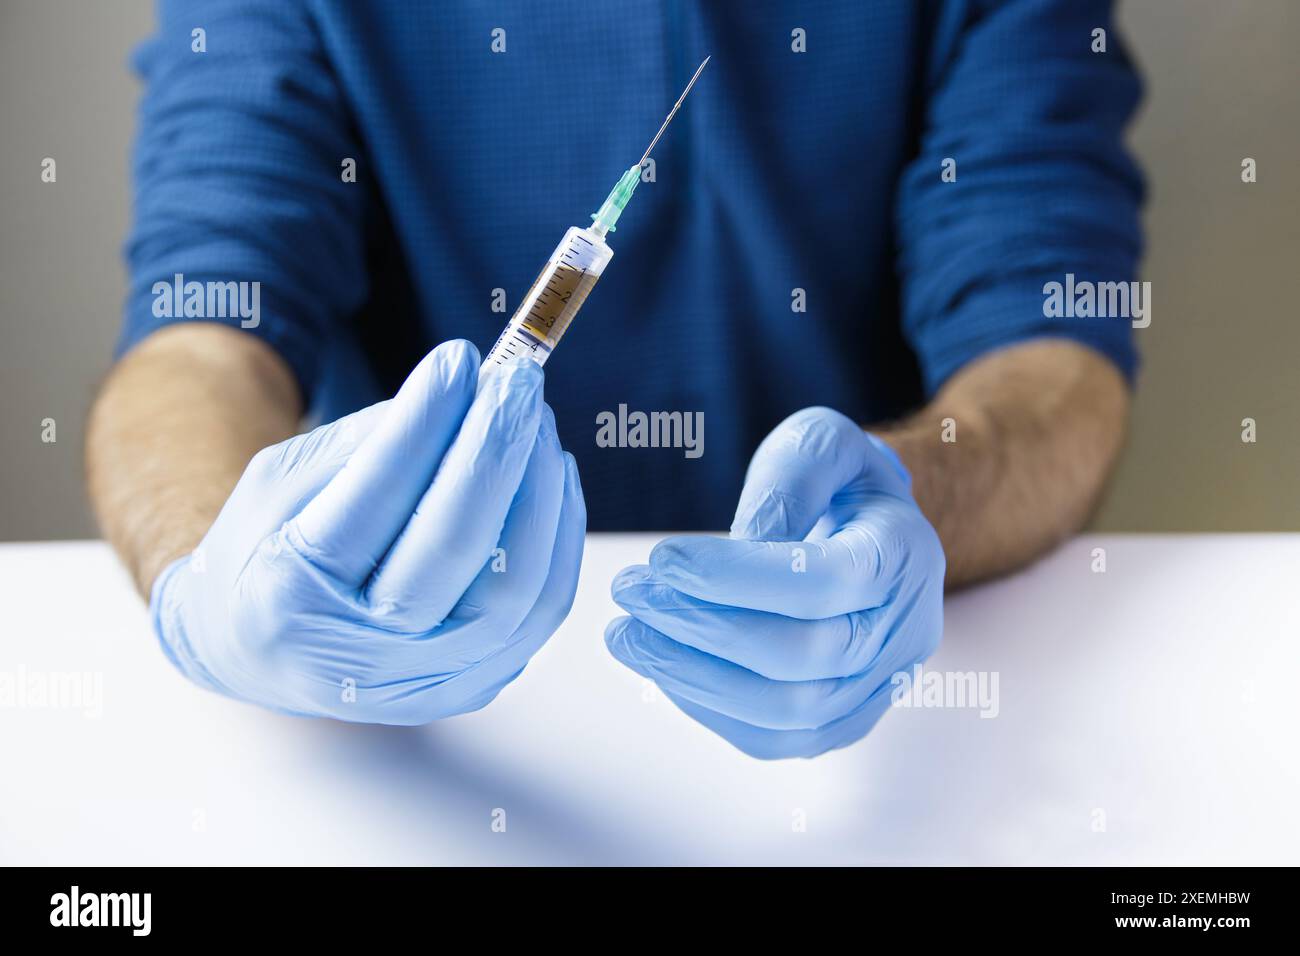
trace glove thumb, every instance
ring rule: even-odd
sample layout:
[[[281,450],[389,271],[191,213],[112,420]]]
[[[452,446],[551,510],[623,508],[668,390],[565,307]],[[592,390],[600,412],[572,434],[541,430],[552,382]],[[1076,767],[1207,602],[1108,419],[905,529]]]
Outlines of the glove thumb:
[[[892,492],[909,491],[910,478],[893,451],[846,416],[829,408],[813,407],[796,412],[776,427],[763,441],[751,460],[731,528],[731,537],[749,540],[788,541],[803,540],[830,506],[834,494],[858,479],[871,478]]]

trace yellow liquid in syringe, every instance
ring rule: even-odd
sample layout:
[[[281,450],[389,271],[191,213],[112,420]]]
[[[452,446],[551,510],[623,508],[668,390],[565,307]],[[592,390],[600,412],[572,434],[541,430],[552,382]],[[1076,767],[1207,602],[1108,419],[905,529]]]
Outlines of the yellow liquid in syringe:
[[[566,331],[612,257],[614,252],[594,230],[571,227],[528,291],[516,312],[484,360],[484,365],[504,362],[517,355],[527,355],[542,366]]]

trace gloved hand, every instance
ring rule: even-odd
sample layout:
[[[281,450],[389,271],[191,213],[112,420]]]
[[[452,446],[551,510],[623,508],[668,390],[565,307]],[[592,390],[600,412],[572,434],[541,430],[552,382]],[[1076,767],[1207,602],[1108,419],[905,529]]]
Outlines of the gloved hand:
[[[479,355],[471,343],[456,340],[437,347],[412,372],[396,397],[257,453],[196,552],[171,564],[153,585],[151,603],[154,627],[168,656],[184,674],[205,687],[282,712],[388,724],[417,724],[483,707],[514,677],[565,618],[574,597],[584,541],[586,515],[574,459],[561,450],[550,409],[542,401],[542,369],[530,360],[491,369],[478,389]]]
[[[816,755],[861,739],[891,704],[891,676],[930,656],[941,639],[945,558],[937,536],[910,495],[910,478],[893,451],[840,413],[814,406],[792,415],[764,439],[751,462],[729,538],[686,536],[668,538],[653,548],[649,564],[625,568],[612,583],[613,599],[632,616],[616,618],[606,629],[606,642],[616,658],[657,685],[684,712],[750,755],[766,759]]]

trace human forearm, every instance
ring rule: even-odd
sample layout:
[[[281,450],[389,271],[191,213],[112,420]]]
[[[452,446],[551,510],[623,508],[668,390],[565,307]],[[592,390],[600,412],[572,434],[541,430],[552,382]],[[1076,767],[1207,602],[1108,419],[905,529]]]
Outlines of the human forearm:
[[[948,587],[960,586],[1013,569],[1044,552],[1086,523],[1121,447],[1129,402],[1128,389],[1114,367],[1096,352],[1063,339],[1041,339],[991,354],[957,373],[924,409],[902,423],[871,429],[892,444],[913,474],[915,498],[937,531],[946,551]]]
[[[242,332],[209,323],[187,323],[160,330],[135,348],[113,369],[95,404],[88,429],[86,454],[89,495],[100,525],[130,571],[138,589],[146,598],[157,573],[171,561],[194,548],[208,529],[255,451],[294,434],[302,408],[292,373],[265,343]]]

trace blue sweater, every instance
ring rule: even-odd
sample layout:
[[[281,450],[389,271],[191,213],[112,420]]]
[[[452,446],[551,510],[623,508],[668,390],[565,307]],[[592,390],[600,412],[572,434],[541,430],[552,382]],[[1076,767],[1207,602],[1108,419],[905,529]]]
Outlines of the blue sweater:
[[[598,3],[447,0],[162,0],[157,33],[135,55],[145,85],[136,144],[134,226],[125,250],[131,279],[119,354],[176,316],[153,290],[160,280],[260,282],[259,335],[287,360],[315,412],[329,419],[391,393],[425,352],[446,338],[469,338],[485,353],[567,226],[584,224],[614,182],[638,157],[697,63],[714,58],[655,152],[654,181],[642,183],[610,241],[617,255],[545,370],[562,442],[578,459],[593,529],[711,529],[728,525],[749,456],[768,429],[802,406],[829,405],[868,425],[913,410],[965,364],[992,350],[1038,336],[1065,336],[1100,351],[1131,379],[1137,361],[1127,320],[1045,316],[1045,282],[1133,280],[1140,249],[1141,178],[1120,142],[1140,90],[1104,0],[824,0],[794,3],[634,0]],[[598,415],[626,410],[703,413],[703,450],[598,446]],[[1107,30],[1106,52],[1092,52],[1094,28]]]

